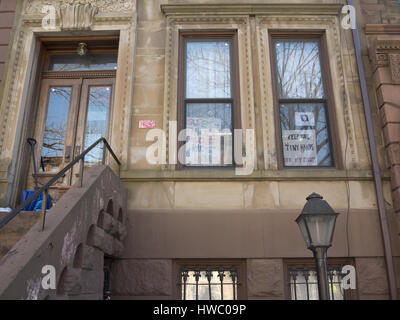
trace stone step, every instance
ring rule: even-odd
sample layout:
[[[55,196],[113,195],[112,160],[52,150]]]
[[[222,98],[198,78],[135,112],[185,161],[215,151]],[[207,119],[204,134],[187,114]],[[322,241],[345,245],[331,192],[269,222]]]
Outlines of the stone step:
[[[9,252],[14,245],[39,221],[41,216],[41,212],[22,211],[15,217],[4,227],[0,231],[0,259]],[[8,213],[0,212],[0,220],[6,217]]]

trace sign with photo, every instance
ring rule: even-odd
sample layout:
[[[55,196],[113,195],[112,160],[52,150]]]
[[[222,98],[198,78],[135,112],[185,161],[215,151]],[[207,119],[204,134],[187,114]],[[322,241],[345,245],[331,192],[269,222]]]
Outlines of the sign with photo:
[[[299,127],[306,126],[315,126],[315,120],[314,113],[312,112],[296,112],[295,115],[295,122],[296,126],[301,126]]]
[[[315,130],[284,130],[282,133],[283,145],[284,157],[284,161],[286,166],[317,166],[318,164],[317,154],[316,135]]]

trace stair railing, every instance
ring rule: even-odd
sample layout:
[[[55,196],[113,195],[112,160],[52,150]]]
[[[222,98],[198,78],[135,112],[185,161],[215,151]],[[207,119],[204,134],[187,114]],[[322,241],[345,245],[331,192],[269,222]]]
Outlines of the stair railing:
[[[2,228],[29,205],[39,196],[43,193],[42,207],[41,224],[41,231],[44,230],[46,214],[47,203],[48,193],[49,188],[58,180],[63,177],[66,172],[73,168],[74,165],[80,161],[81,162],[80,169],[78,185],[82,188],[83,181],[84,161],[86,155],[99,144],[103,142],[104,144],[102,160],[102,164],[104,165],[106,161],[106,151],[108,150],[111,155],[118,164],[118,176],[120,176],[121,163],[113,151],[106,139],[102,137],[95,142],[84,151],[71,162],[64,168],[60,171],[50,180],[42,187],[30,196],[21,204],[16,208],[9,213],[5,218],[0,221],[0,229]]]

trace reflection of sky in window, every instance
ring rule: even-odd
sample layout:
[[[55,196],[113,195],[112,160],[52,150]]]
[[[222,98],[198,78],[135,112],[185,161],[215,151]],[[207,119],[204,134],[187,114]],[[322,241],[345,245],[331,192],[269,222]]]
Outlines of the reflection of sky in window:
[[[64,142],[70,102],[71,92],[71,87],[54,87],[50,89],[45,131],[43,140],[42,157],[62,157],[64,149]]]
[[[83,56],[76,54],[55,54],[50,57],[49,71],[79,71],[102,70],[117,70],[117,53],[99,53],[97,54],[87,54]]]
[[[186,55],[186,98],[231,98],[230,62],[230,43],[223,41],[216,42],[187,42]]]
[[[89,99],[87,116],[85,142],[85,149],[102,137],[106,137],[107,132],[111,87],[90,87],[89,92]],[[103,149],[103,145],[98,145],[85,157],[85,165],[91,165],[98,163],[102,160]]]
[[[316,131],[317,154],[318,162],[318,166],[332,166],[332,161],[330,153],[329,139],[326,115],[324,104],[319,103],[309,104],[287,104],[289,103],[280,105],[280,115],[282,131],[287,130],[306,130],[311,129]],[[314,113],[315,122],[315,126],[297,126],[295,120],[295,112],[310,112]]]
[[[319,47],[318,42],[312,41],[276,41],[275,46],[277,62],[278,86],[280,98],[324,98],[324,92],[319,55]]]

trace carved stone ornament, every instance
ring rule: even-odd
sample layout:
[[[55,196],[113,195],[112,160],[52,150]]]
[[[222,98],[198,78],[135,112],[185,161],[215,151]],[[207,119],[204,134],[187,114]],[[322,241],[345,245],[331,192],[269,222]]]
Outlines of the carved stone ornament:
[[[95,15],[98,13],[98,8],[94,7],[90,4],[75,4],[73,5],[68,4],[60,6],[59,13],[61,24],[61,29],[68,30],[85,30],[90,29],[93,23]]]
[[[393,82],[398,83],[400,83],[400,54],[389,54],[389,58],[390,64],[391,74]]]
[[[99,14],[116,13],[122,13],[126,14],[136,10],[136,4],[135,0],[27,0],[26,3],[24,13],[27,15],[43,15],[42,10],[43,6],[48,5],[52,5],[59,9],[66,5],[74,6],[77,5],[90,5],[94,8],[98,9]]]

